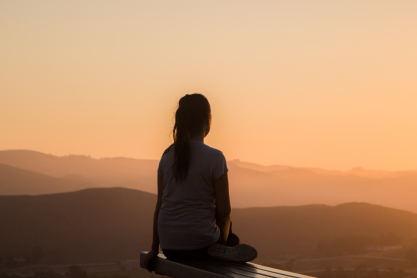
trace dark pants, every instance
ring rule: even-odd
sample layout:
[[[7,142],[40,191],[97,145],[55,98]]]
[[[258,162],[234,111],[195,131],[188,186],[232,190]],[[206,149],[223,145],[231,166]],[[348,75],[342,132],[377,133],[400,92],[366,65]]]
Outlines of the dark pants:
[[[202,259],[206,260],[212,258],[208,254],[208,250],[210,246],[208,246],[203,248],[194,250],[180,250],[164,249],[162,250],[164,254],[168,259],[177,260],[191,260],[189,259],[197,260]],[[216,223],[220,230],[220,237],[216,243],[228,246],[235,246],[240,244],[240,240],[232,231],[232,223],[230,217],[228,217],[222,220],[217,220]]]

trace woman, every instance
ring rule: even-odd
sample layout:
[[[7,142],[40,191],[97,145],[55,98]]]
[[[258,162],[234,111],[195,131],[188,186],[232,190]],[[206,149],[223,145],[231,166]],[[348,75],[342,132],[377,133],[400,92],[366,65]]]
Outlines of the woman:
[[[257,255],[256,250],[251,246],[239,243],[239,238],[231,232],[231,222],[230,218],[231,208],[230,202],[226,160],[222,152],[204,144],[204,139],[210,131],[211,123],[211,111],[209,101],[201,94],[191,94],[181,98],[175,116],[175,124],[173,130],[174,143],[164,153],[161,159],[158,170],[158,197],[154,217],[152,250],[146,255],[145,266],[150,270],[151,261],[158,255],[160,245],[165,256],[169,259],[207,259],[214,258],[239,262],[245,262],[255,259]]]

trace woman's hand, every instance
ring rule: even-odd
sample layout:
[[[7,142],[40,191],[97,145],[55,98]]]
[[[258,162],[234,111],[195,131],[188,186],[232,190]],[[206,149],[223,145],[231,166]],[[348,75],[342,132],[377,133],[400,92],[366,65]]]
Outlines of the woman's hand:
[[[152,263],[157,256],[158,256],[159,252],[160,251],[156,250],[153,249],[147,253],[144,261],[144,265],[146,269],[150,272],[152,271]]]

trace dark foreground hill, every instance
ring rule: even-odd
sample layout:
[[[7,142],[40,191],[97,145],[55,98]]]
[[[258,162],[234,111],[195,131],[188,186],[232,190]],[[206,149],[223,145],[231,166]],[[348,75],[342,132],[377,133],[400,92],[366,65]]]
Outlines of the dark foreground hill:
[[[70,262],[113,262],[118,259],[137,258],[140,251],[148,248],[151,237],[152,209],[156,201],[156,195],[139,191],[119,188],[109,189],[89,189],[75,192],[36,196],[0,196],[0,253],[28,254],[33,247],[43,247],[45,255],[45,262],[57,263]]]
[[[140,250],[148,250],[151,244],[151,228],[156,195],[136,190],[117,188],[100,188],[68,193],[34,196],[0,196],[0,256],[11,254],[17,256],[29,254],[33,247],[41,247],[44,251],[43,263],[70,263],[113,262],[121,260],[138,258]],[[295,207],[281,207],[234,209],[232,213],[234,232],[240,236],[242,241],[258,247],[260,259],[273,259],[286,254],[305,253],[315,249],[318,242],[345,235],[356,235],[379,236],[390,233],[394,233],[406,241],[417,235],[417,214],[363,203],[350,203],[333,207],[322,205],[314,205]]]

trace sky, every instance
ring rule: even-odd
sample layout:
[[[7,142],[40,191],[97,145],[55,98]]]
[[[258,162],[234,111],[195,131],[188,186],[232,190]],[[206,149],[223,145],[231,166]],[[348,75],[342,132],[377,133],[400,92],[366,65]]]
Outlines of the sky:
[[[118,156],[146,159],[159,159],[165,148],[173,141],[171,132],[178,101],[184,94],[197,92],[205,95],[211,103],[213,118],[212,128],[205,143],[224,152],[227,160],[238,159],[266,165],[277,164],[344,170],[359,166],[371,169],[394,170],[417,169],[417,1],[363,1],[290,1],[268,0],[152,1],[122,0],[76,1],[8,1],[0,0],[0,150],[27,149],[56,155],[81,154],[97,158]]]

